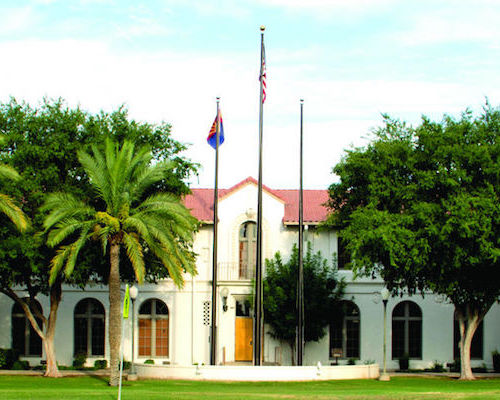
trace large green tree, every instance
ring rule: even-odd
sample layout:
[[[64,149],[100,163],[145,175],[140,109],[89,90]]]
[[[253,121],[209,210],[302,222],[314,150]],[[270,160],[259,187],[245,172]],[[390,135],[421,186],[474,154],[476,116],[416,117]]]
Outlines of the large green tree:
[[[296,341],[297,311],[296,297],[297,287],[297,274],[299,261],[298,248],[294,244],[290,259],[285,263],[279,252],[275,254],[274,258],[266,261],[266,270],[263,285],[263,302],[265,322],[271,327],[271,336],[290,345],[292,356],[292,364],[296,364],[294,356]],[[304,342],[319,341],[326,333],[326,329],[332,318],[344,292],[345,284],[343,280],[338,280],[334,268],[328,264],[327,260],[322,257],[320,251],[314,254],[309,243],[303,259],[304,287]]]
[[[103,152],[96,146],[92,146],[92,154],[79,151],[78,156],[101,203],[96,208],[68,193],[55,193],[48,196],[44,207],[49,213],[44,224],[48,234],[47,244],[52,247],[59,246],[57,254],[52,260],[50,282],[54,283],[63,268],[65,276],[72,276],[80,250],[92,239],[99,241],[104,251],[109,253],[109,334],[111,375],[110,385],[117,386],[119,378],[119,353],[121,337],[120,251],[124,251],[133,268],[137,281],[143,284],[146,273],[145,252],[150,252],[159,259],[175,283],[182,288],[183,282],[182,272],[195,273],[195,257],[191,249],[197,221],[184,206],[178,196],[160,191],[145,198],[145,192],[163,179],[165,169],[171,168],[168,163],[151,163],[153,157],[147,147],[136,149],[132,142],[126,141],[122,145],[107,139]]]
[[[342,228],[342,235],[350,252],[354,270],[361,275],[380,275],[394,292],[403,290],[410,294],[429,291],[446,296],[455,308],[460,330],[461,379],[473,379],[470,363],[471,342],[477,327],[500,294],[500,111],[487,105],[477,118],[470,111],[464,112],[458,120],[446,115],[441,122],[434,122],[424,117],[416,128],[385,116],[385,125],[374,132],[374,139],[367,147],[351,149],[333,171],[340,177],[340,181],[331,185],[329,205],[332,213],[328,222]]]
[[[91,277],[98,277],[103,283],[107,283],[109,271],[100,253],[99,246],[85,248],[79,259],[79,266],[70,277],[61,275],[50,287],[48,283],[50,261],[55,253],[53,249],[48,248],[38,233],[43,232],[43,214],[39,209],[49,192],[63,191],[71,193],[83,200],[93,202],[94,195],[87,176],[77,157],[77,151],[103,142],[107,136],[122,142],[126,139],[151,147],[155,161],[170,159],[173,166],[151,190],[159,189],[181,195],[189,190],[183,181],[196,171],[197,166],[180,155],[186,147],[172,138],[170,124],[157,124],[139,123],[129,119],[126,110],[121,108],[111,113],[91,114],[80,109],[68,107],[63,100],[45,100],[37,107],[11,99],[8,103],[0,104],[0,133],[5,136],[5,142],[0,147],[0,161],[20,172],[21,177],[17,182],[2,181],[4,192],[15,198],[32,221],[32,231],[21,235],[10,223],[0,223],[0,291],[21,305],[37,334],[42,338],[47,363],[46,376],[60,376],[57,367],[54,340],[58,306],[61,300],[62,283],[83,287]],[[37,308],[29,306],[41,293],[50,297],[50,308],[41,314]],[[153,280],[169,275],[155,263],[151,263],[152,268],[148,269],[147,279]],[[121,270],[123,279],[133,279],[133,268],[125,261]],[[0,214],[0,221],[8,219]]]

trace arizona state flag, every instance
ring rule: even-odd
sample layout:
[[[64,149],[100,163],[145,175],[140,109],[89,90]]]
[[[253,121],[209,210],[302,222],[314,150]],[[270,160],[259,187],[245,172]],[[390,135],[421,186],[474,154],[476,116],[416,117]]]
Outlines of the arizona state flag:
[[[219,133],[219,147],[224,141],[224,133],[222,117],[219,110],[219,115],[217,116],[216,117],[211,128],[208,136],[207,139],[208,144],[215,149],[216,149],[216,136],[217,132],[216,131],[217,127],[218,119],[220,120]]]

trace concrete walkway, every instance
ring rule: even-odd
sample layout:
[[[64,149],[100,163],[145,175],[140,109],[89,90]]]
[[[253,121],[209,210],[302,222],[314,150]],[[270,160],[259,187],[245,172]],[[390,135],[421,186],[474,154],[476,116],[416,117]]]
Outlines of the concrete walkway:
[[[109,377],[110,372],[109,369],[103,369],[101,370],[61,370],[59,371],[63,377],[91,376],[96,376]],[[0,370],[0,376],[7,375],[30,376],[43,376],[45,371],[41,370]],[[125,370],[123,374],[124,379],[126,379],[128,374]]]
[[[441,373],[427,372],[420,372],[408,373],[404,372],[388,371],[388,374],[392,377],[404,376],[405,377],[421,377],[425,376],[430,377],[441,377],[458,378],[460,374],[455,372],[445,372]],[[109,377],[110,369],[103,369],[99,370],[60,370],[61,375],[64,377],[92,376],[101,377]],[[0,376],[43,376],[44,371],[40,370],[0,370]],[[474,373],[475,378],[500,378],[500,373]],[[123,379],[126,380],[128,376],[128,371],[123,371]]]

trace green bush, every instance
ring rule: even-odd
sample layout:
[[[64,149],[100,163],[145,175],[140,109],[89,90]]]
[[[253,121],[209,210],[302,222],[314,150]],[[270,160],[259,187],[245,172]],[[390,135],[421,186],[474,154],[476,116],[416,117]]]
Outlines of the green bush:
[[[154,365],[155,363],[153,359],[148,359],[144,361],[144,364],[150,364]]]
[[[356,359],[352,358],[349,358],[347,364],[350,365],[356,365]]]
[[[28,361],[22,360],[18,360],[14,362],[11,369],[14,370],[26,370],[30,369],[30,366]]]
[[[94,363],[94,368],[97,369],[106,369],[107,367],[107,360],[103,359],[99,359],[101,360],[96,360]]]
[[[123,370],[126,370],[131,368],[131,362],[129,361],[123,361]]]
[[[487,368],[486,364],[483,363],[480,367],[475,367],[471,368],[473,373],[483,373],[487,372]]]
[[[19,359],[19,355],[17,351],[13,349],[0,349],[0,369],[12,369],[14,363]]]
[[[85,367],[84,366],[86,361],[87,355],[83,353],[78,353],[80,354],[76,354],[72,363],[73,367],[77,368],[77,369]]]
[[[461,368],[461,361],[460,357],[457,357],[453,362],[450,367],[450,372],[460,372]]]
[[[442,362],[441,364],[439,361],[435,360],[433,364],[430,369],[430,371],[435,372],[444,372],[445,370],[445,369]]]

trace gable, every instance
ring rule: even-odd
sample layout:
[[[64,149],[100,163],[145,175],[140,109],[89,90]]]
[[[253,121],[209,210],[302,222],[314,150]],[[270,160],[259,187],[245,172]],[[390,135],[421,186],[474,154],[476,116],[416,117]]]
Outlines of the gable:
[[[192,189],[192,193],[184,197],[183,203],[199,221],[210,224],[213,223],[213,215],[214,193],[214,189]],[[310,224],[314,225],[326,220],[328,211],[325,205],[328,199],[328,190],[303,190],[303,208],[304,224]],[[282,220],[284,225],[294,225],[298,224],[299,200],[299,190],[293,190],[271,189],[263,185],[263,194],[267,195],[284,204],[284,214]],[[258,184],[254,178],[249,177],[228,189],[219,189],[218,194],[219,202],[229,198],[249,185],[257,186]]]

